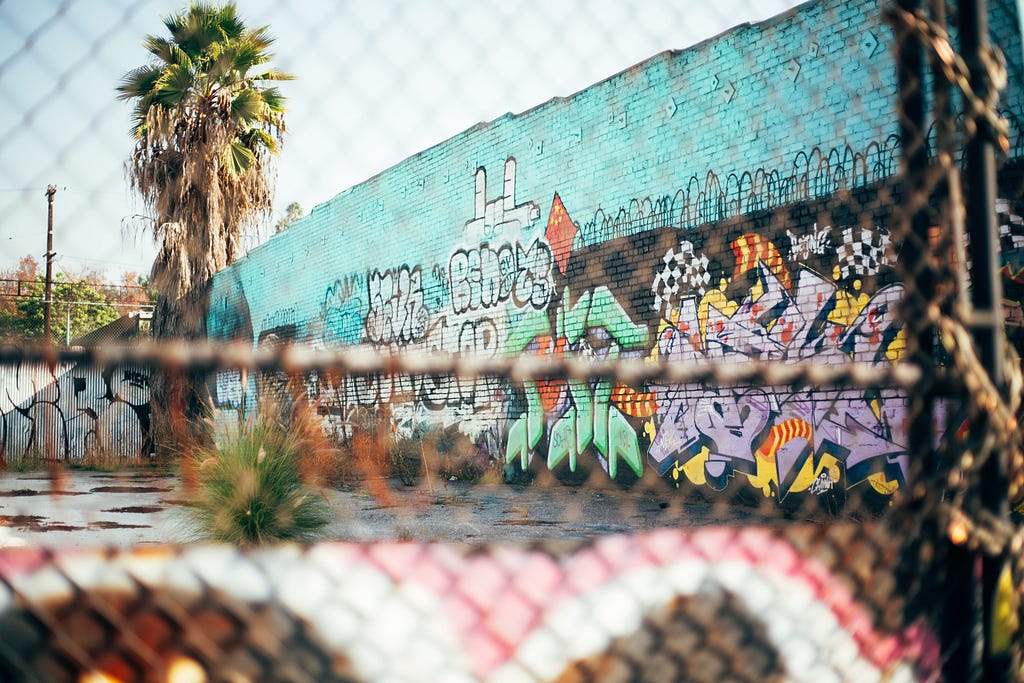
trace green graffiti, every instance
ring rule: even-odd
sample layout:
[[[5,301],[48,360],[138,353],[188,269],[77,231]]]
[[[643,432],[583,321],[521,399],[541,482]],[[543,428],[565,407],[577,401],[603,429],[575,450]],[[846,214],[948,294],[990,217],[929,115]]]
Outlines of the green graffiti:
[[[614,297],[607,287],[601,286],[594,291],[593,300],[590,307],[587,326],[592,328],[601,327],[607,330],[620,346],[624,349],[630,350],[643,348],[649,343],[649,335],[646,327],[632,322],[625,310]]]
[[[535,382],[529,381],[524,383],[528,406],[527,412],[515,422],[509,432],[506,459],[510,462],[518,455],[522,468],[526,469],[528,465],[528,459],[530,451],[535,448],[543,433],[543,409],[539,391]]]
[[[531,309],[520,317],[516,325],[511,331],[505,345],[506,351],[510,353],[519,353],[526,347],[528,343],[538,336],[550,332],[549,320],[545,311]]]
[[[607,459],[609,477],[617,477],[619,459],[623,460],[638,476],[642,476],[643,464],[638,438],[625,415],[611,405],[612,380],[598,380],[593,388],[582,380],[568,380],[567,385],[572,404],[551,428],[547,451],[547,466],[552,469],[567,458],[570,471],[576,472],[578,456],[592,444]],[[550,336],[554,339],[564,339],[566,345],[576,345],[590,328],[604,328],[615,342],[608,352],[608,359],[617,358],[621,349],[632,350],[644,347],[650,339],[646,327],[635,324],[607,287],[603,286],[584,293],[571,307],[564,304],[555,311],[555,329],[552,335],[548,313],[535,310],[524,315],[510,334],[505,347],[510,354],[523,351],[530,342],[540,336]],[[538,444],[543,433],[544,411],[539,389],[534,380],[526,380],[524,386],[527,402],[527,411],[517,419],[509,431],[506,453],[507,462],[518,458],[524,470],[528,465],[529,454]],[[570,291],[565,288],[562,302],[570,302]]]

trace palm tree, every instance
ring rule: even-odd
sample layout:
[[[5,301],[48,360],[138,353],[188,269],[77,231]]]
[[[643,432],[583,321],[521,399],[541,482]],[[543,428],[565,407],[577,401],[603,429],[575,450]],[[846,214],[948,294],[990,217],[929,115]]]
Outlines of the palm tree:
[[[150,63],[127,72],[118,88],[119,98],[135,102],[132,132],[136,144],[126,165],[128,180],[154,218],[154,233],[160,247],[151,272],[152,285],[159,293],[152,326],[155,339],[204,339],[208,291],[212,276],[240,256],[243,235],[269,216],[273,194],[273,159],[284,131],[284,96],[268,83],[293,78],[269,66],[272,39],[266,27],[248,29],[232,3],[218,5],[195,1],[184,11],[162,18],[170,38],[147,35],[142,45],[154,56]],[[173,430],[175,422],[192,426],[191,436],[209,442],[196,428],[209,413],[208,397],[201,375],[175,379],[165,377],[153,385],[153,400],[168,423],[154,425],[159,442],[166,444],[166,436],[189,437]],[[180,406],[185,415],[175,415],[175,406]]]
[[[284,214],[275,225],[275,233],[283,231],[287,228],[294,222],[303,216],[304,212],[301,203],[294,201],[287,205]]]

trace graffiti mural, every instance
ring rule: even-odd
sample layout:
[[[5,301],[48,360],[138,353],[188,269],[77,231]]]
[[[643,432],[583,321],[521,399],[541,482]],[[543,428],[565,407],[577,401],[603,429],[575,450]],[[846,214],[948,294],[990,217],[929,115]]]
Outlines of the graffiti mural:
[[[517,163],[515,158],[510,156],[506,160],[504,166],[504,178],[501,196],[491,201],[487,201],[487,179],[486,168],[479,166],[474,176],[474,217],[465,223],[464,232],[467,239],[478,242],[493,240],[503,235],[516,234],[529,228],[540,215],[540,208],[534,202],[516,203],[516,189]]]
[[[879,365],[898,360],[904,344],[897,309],[903,290],[891,271],[895,258],[885,222],[887,216],[867,192],[859,200],[821,201],[686,231],[660,228],[572,251],[578,229],[556,192],[545,233],[556,262],[552,274],[562,292],[543,310],[521,312],[510,325],[503,352],[605,359],[635,357],[698,363],[761,360],[795,362],[811,359]],[[588,452],[612,478],[641,476],[646,463],[669,481],[723,488],[737,476],[767,495],[783,498],[795,491],[821,492],[865,482],[884,495],[907,483],[905,398],[891,391],[808,391],[788,393],[755,387],[665,386],[629,387],[603,382],[527,380],[519,390],[522,412],[510,422],[505,458],[525,470],[539,453],[547,467],[575,469]],[[863,215],[875,215],[872,225],[854,224]]]
[[[2,436],[0,451],[8,463],[41,457],[69,460],[81,459],[92,452],[112,453],[124,457],[147,457],[151,454],[149,370],[119,365],[104,372],[78,366],[58,368],[51,372],[43,366],[21,365],[3,367],[0,385],[0,410],[2,414]]]
[[[571,213],[572,193],[553,190],[546,223],[540,221],[536,202],[515,199],[517,164],[508,158],[501,196],[489,199],[484,167],[474,173],[473,215],[443,262],[370,268],[364,276],[337,274],[325,287],[318,316],[303,323],[290,306],[268,313],[254,336],[327,345],[369,344],[392,353],[439,352],[496,357],[522,354],[602,360],[631,358],[698,363],[760,361],[889,364],[901,357],[904,335],[896,312],[903,290],[892,269],[896,258],[887,228],[889,204],[878,199],[888,188],[867,188],[733,217],[691,228],[667,225],[588,244]],[[630,386],[608,380],[531,379],[517,384],[503,378],[376,374],[338,378],[307,376],[305,390],[332,431],[345,438],[356,415],[386,405],[398,436],[413,436],[427,423],[456,426],[492,458],[505,463],[507,473],[541,467],[575,481],[597,466],[613,479],[627,484],[651,469],[671,485],[689,484],[720,489],[734,481],[781,500],[794,493],[820,494],[861,484],[887,496],[908,482],[904,396],[888,390],[778,390],[755,386],[656,385]],[[241,376],[217,377],[216,394],[223,407],[237,406],[243,396]]]
[[[786,229],[790,258],[785,261],[775,243],[751,232],[737,236],[729,245],[734,261],[733,274],[709,289],[706,273],[707,257],[685,242],[668,254],[652,285],[653,307],[660,315],[658,342],[651,355],[662,359],[693,362],[724,362],[745,360],[855,362],[877,365],[897,360],[902,347],[901,326],[896,314],[903,289],[898,283],[884,285],[871,295],[864,291],[864,279],[880,277],[892,264],[888,235],[884,228],[834,230],[814,224],[805,235]],[[907,481],[906,441],[902,421],[906,399],[892,392],[810,391],[796,393],[752,387],[724,389],[696,386],[661,387],[662,399],[649,457],[659,472],[721,489],[739,472],[767,495],[784,497],[794,490],[830,490],[845,472],[847,486],[866,480],[885,494]],[[833,279],[825,278],[801,263],[825,264],[832,261]]]

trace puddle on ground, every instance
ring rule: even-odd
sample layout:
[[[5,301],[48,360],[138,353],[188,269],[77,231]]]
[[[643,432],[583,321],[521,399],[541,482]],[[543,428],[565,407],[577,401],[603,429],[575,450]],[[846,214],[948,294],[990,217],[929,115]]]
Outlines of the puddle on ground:
[[[496,525],[523,526],[537,526],[556,525],[561,522],[550,520],[516,519],[507,519],[494,522],[492,523]]]
[[[111,513],[131,513],[146,514],[155,513],[164,509],[160,506],[144,505],[140,505],[138,506],[128,506],[102,510],[102,512]]]
[[[162,499],[162,498],[157,501],[163,505],[177,507],[193,507],[197,505],[196,500],[180,499]]]
[[[90,489],[90,493],[159,493],[172,491],[170,487],[144,486],[101,486]]]
[[[11,527],[20,530],[34,532],[61,531],[81,531],[86,528],[57,523],[51,523],[45,522],[46,518],[38,515],[0,515],[0,526]]]
[[[84,495],[86,492],[63,490],[47,490],[25,489],[16,489],[14,490],[0,491],[0,496],[5,497],[51,496],[78,495]]]
[[[106,530],[111,529],[147,529],[153,527],[150,525],[146,525],[124,524],[113,521],[96,521],[89,523],[88,528],[92,530],[98,529],[102,529]]]
[[[143,473],[127,471],[119,473],[110,473],[96,474],[92,475],[92,479],[121,480],[148,480],[163,479],[165,475],[153,473]]]

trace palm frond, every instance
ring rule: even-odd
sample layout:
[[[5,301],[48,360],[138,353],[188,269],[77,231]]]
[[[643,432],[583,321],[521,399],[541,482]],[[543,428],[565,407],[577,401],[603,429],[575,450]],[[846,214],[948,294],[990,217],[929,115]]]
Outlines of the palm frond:
[[[173,107],[179,105],[185,98],[195,83],[192,70],[177,65],[169,65],[161,74],[156,84],[157,100],[161,105]]]
[[[194,68],[195,66],[194,60],[183,50],[178,46],[172,43],[170,50],[170,58],[169,63],[177,65],[190,70]]]
[[[248,73],[251,68],[258,65],[266,63],[270,57],[264,48],[243,38],[237,41],[231,42],[231,52],[233,67],[242,77],[248,77]]]
[[[295,80],[297,76],[272,68],[262,72],[249,76],[249,79],[253,81],[286,81]]]
[[[184,11],[172,14],[166,15],[161,18],[163,24],[172,37],[177,37],[180,33],[182,31],[184,22],[187,15]]]
[[[131,132],[132,136],[140,139],[144,137],[148,129],[148,115],[152,105],[151,98],[140,98],[133,109],[132,118],[132,125]]]
[[[204,71],[209,77],[210,81],[224,84],[227,79],[225,77],[231,72],[233,59],[232,50],[231,46],[228,42],[220,41],[212,44],[207,48],[204,54]]]
[[[162,37],[151,35],[147,35],[143,41],[142,45],[147,51],[155,56],[163,62],[170,63],[174,61],[172,52],[176,47],[172,41]]]
[[[138,97],[145,97],[153,91],[163,71],[161,67],[147,65],[133,69],[124,75],[120,84],[116,88],[118,95],[118,99],[127,100]]]
[[[279,89],[275,87],[261,88],[262,99],[268,110],[273,113],[281,113],[285,111],[284,105],[286,100],[285,96],[281,93]]]
[[[234,30],[233,24],[229,19],[220,17],[222,13],[229,5],[219,8],[206,2],[193,2],[188,9],[177,17],[176,30],[171,31],[174,41],[194,59],[200,57],[209,46],[215,42],[224,40],[228,37],[227,31]]]
[[[234,176],[241,176],[246,174],[249,169],[253,166],[256,160],[256,156],[252,150],[247,147],[239,140],[233,140],[230,144],[227,151],[229,162],[228,167]]]
[[[265,53],[269,56],[273,56],[268,51],[275,41],[269,30],[269,26],[263,26],[247,31],[239,38],[254,45],[261,51]]]
[[[225,38],[231,40],[238,39],[245,31],[245,25],[241,20],[237,13],[237,6],[232,2],[216,8],[209,13],[211,22]]]
[[[263,99],[258,91],[251,89],[246,89],[239,92],[234,98],[231,103],[231,117],[234,122],[246,126],[258,119],[264,107],[264,103]]]
[[[274,137],[264,130],[257,128],[252,128],[240,136],[240,140],[249,150],[256,150],[262,147],[266,149],[272,153],[276,152],[277,142]]]

